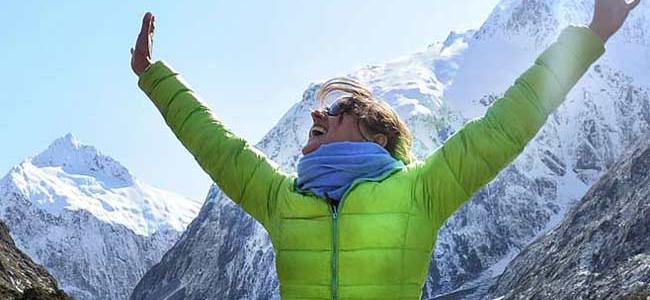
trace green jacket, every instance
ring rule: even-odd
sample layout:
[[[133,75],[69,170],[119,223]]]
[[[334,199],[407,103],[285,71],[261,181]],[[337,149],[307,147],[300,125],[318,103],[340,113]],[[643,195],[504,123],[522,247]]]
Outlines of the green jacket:
[[[162,62],[156,62],[140,77],[139,85],[155,104],[174,133],[224,193],[264,226],[271,238],[274,248],[282,299],[419,299],[425,279],[438,231],[448,218],[479,189],[489,182],[521,152],[587,69],[604,51],[604,44],[589,28],[570,26],[562,32],[557,41],[542,53],[531,67],[515,81],[502,98],[490,106],[483,117],[470,121],[423,161],[408,165],[406,169],[375,180],[354,183],[342,199],[337,211],[324,200],[311,194],[301,194],[296,191],[294,177],[280,171],[277,166],[247,142],[231,133],[215,116],[175,71]]]

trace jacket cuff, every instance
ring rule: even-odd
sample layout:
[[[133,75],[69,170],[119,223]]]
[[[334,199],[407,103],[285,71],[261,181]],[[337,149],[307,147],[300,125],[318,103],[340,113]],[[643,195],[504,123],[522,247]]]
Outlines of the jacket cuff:
[[[572,51],[575,56],[579,59],[582,65],[586,68],[598,59],[605,51],[604,43],[600,37],[587,26],[581,26],[571,25],[564,29],[558,38],[558,42],[562,44]]]
[[[159,60],[154,63],[147,68],[144,73],[140,75],[138,83],[139,87],[148,95],[150,95],[159,83],[164,79],[173,76],[177,75],[179,74],[163,61]]]

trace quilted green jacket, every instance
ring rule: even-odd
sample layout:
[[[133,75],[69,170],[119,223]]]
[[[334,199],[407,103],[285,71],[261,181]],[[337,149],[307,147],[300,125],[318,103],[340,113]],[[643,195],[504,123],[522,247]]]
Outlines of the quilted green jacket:
[[[604,51],[603,42],[587,27],[568,26],[556,41],[539,56],[533,65],[518,78],[501,99],[492,104],[483,117],[470,121],[423,161],[410,164],[404,169],[383,178],[354,183],[344,196],[337,209],[313,194],[303,194],[296,191],[294,175],[285,174],[263,154],[227,129],[174,70],[162,62],[156,62],[140,77],[139,85],[154,103],[173,132],[225,194],[265,227],[274,245],[281,297],[287,299],[419,299],[425,279],[438,231],[448,218],[479,189],[489,182],[521,152],[587,69]]]

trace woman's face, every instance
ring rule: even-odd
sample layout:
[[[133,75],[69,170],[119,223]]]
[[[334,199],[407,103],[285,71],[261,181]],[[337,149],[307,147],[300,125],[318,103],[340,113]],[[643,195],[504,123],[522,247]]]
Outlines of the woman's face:
[[[307,144],[302,150],[302,154],[307,154],[317,149],[322,144],[326,144],[334,142],[349,141],[366,141],[360,130],[362,125],[354,114],[346,112],[340,114],[336,116],[330,116],[323,110],[311,111],[311,116],[313,121],[313,125],[309,132],[309,138]]]

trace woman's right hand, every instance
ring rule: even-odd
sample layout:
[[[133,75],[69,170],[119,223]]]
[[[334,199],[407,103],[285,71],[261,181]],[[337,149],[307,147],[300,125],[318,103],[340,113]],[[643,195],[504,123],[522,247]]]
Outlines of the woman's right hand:
[[[609,38],[620,29],[627,18],[631,10],[633,10],[642,0],[595,0],[595,8],[592,22],[589,27],[606,43]]]
[[[155,16],[151,12],[147,12],[143,17],[141,29],[136,42],[135,48],[131,48],[131,67],[135,74],[139,76],[146,71],[147,68],[151,65],[152,41],[153,37]]]

